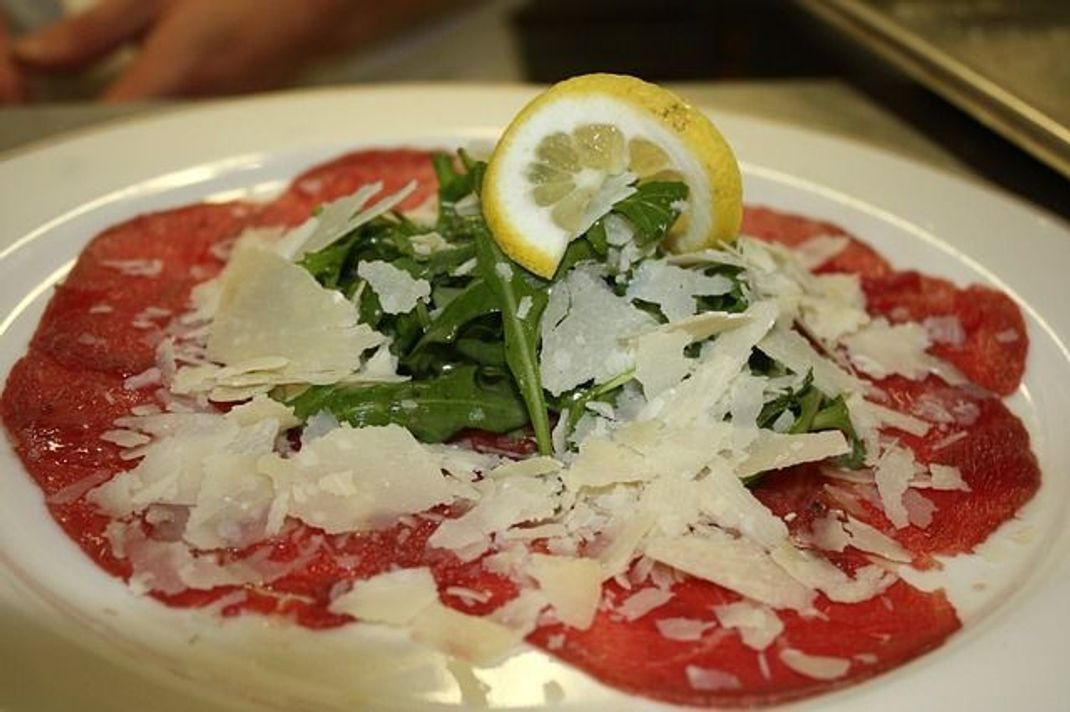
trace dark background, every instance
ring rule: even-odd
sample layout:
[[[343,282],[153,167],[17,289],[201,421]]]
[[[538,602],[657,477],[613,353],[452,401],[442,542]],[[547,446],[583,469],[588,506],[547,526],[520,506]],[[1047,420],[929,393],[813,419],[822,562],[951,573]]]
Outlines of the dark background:
[[[1019,193],[1065,217],[1070,217],[1066,180],[1061,175],[888,64],[789,0],[531,0],[513,15],[513,25],[528,80],[547,84],[577,74],[599,71],[633,74],[655,81],[832,78],[843,81],[931,139],[982,176],[1012,192]]]

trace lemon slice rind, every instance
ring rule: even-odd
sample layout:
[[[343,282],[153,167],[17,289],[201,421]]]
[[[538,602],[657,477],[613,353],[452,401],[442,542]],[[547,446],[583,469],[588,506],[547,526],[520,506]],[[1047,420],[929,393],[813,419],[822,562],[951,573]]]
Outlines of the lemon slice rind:
[[[570,241],[583,230],[569,231],[553,221],[549,210],[535,206],[531,194],[532,186],[527,176],[529,167],[539,160],[535,152],[541,139],[553,133],[569,133],[584,125],[604,123],[616,126],[628,138],[643,138],[664,150],[674,171],[683,177],[689,188],[686,228],[668,237],[665,245],[674,252],[694,251],[735,238],[741,219],[741,182],[737,164],[730,147],[707,117],[668,91],[629,76],[595,74],[578,77],[556,84],[524,107],[507,128],[492,154],[484,182],[484,214],[494,237],[511,259],[543,277],[552,277]],[[589,227],[589,219],[581,227]]]

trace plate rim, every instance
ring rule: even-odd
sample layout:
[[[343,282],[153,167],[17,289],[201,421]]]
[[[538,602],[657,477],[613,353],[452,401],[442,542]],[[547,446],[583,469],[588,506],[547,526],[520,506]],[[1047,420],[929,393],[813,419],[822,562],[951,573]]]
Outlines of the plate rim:
[[[401,84],[354,88],[313,90],[309,92],[291,92],[212,103],[206,106],[182,107],[174,111],[129,117],[79,130],[76,135],[45,139],[38,145],[27,146],[25,151],[16,150],[18,155],[0,154],[0,186],[8,173],[13,173],[28,160],[61,161],[65,152],[90,149],[108,138],[120,137],[131,131],[153,131],[192,116],[203,118],[216,111],[225,113],[239,107],[273,104],[284,106],[306,103],[313,93],[320,100],[347,101],[358,95],[365,101],[372,101],[388,93],[407,95],[433,93],[440,95],[456,95],[459,90],[480,93],[489,96],[505,96],[510,102],[538,91],[534,86],[482,84],[477,85]],[[978,192],[1013,211],[1022,211],[1041,225],[1047,223],[1053,232],[1067,232],[1059,219],[1024,201],[977,181],[972,181],[946,170],[900,157],[861,141],[822,133],[784,123],[737,113],[711,111],[718,122],[746,124],[806,138],[821,143],[839,144],[850,152],[869,156],[869,160],[886,161],[912,172],[930,173],[929,180],[954,183],[969,192]],[[1070,320],[1065,313],[1049,331],[1070,362],[1070,354],[1064,341],[1070,333]],[[1019,303],[1031,309],[1041,323],[1047,324],[1042,315],[1019,296]],[[870,683],[846,691],[851,696],[875,686]],[[819,696],[820,702],[831,701],[830,696]],[[915,225],[917,229],[928,232],[924,227]],[[866,703],[861,698],[852,703]],[[908,665],[917,667],[919,660]],[[1066,239],[1070,245],[1070,232]]]

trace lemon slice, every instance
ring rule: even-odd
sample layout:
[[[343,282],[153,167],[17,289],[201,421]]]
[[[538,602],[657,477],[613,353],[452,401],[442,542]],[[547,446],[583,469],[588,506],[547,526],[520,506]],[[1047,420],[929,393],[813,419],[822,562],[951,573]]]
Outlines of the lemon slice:
[[[506,129],[490,158],[483,185],[483,213],[496,241],[514,261],[540,276],[551,279],[571,240],[582,234],[618,200],[632,191],[628,186],[638,180],[683,180],[689,188],[688,206],[671,231],[665,244],[674,252],[694,251],[732,240],[738,232],[742,214],[741,181],[738,165],[730,147],[706,116],[669,91],[631,76],[592,73],[557,83],[525,106]]]

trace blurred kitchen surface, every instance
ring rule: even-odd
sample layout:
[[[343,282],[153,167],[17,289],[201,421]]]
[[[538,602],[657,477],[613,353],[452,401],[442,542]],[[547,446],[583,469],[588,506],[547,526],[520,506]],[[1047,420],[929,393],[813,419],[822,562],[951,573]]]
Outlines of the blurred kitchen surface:
[[[972,105],[896,55],[894,45],[874,30],[894,25],[897,44],[916,50],[920,41],[934,51],[968,65],[992,85],[1003,81],[1026,103],[1047,117],[1056,139],[1067,131],[1070,94],[1070,0],[658,0],[492,0],[470,3],[353,56],[332,58],[303,71],[292,86],[317,86],[389,81],[550,82],[578,73],[601,71],[629,73],[676,86],[694,103],[794,123],[862,140],[967,175],[985,180],[1069,218],[1068,180],[1053,168],[1014,141],[1021,139],[984,113],[997,99],[983,96]],[[59,131],[133,113],[173,109],[175,102],[113,106],[68,103],[75,92],[101,85],[101,70],[75,84],[52,83],[44,88],[64,103],[0,109],[0,151]]]

